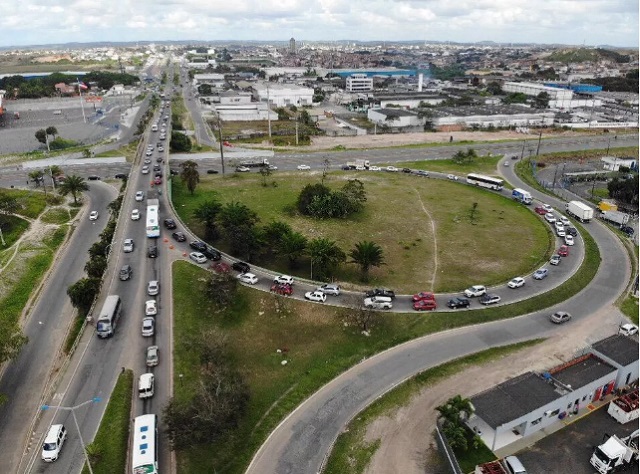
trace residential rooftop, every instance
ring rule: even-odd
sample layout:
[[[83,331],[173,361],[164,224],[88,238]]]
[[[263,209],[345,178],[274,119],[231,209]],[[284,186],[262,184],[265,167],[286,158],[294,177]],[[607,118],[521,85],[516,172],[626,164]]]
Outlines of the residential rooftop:
[[[605,362],[592,354],[590,354],[574,359],[563,365],[549,371],[553,378],[570,389],[574,390],[582,387],[603,377],[608,374],[616,371],[616,368]]]

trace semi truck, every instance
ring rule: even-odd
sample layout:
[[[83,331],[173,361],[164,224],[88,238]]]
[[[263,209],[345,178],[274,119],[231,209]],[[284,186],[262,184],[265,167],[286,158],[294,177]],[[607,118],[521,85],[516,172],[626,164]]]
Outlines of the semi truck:
[[[627,224],[629,220],[630,216],[627,214],[619,211],[615,211],[603,211],[600,216],[602,220],[604,220],[617,225],[621,227]]]
[[[531,204],[532,200],[532,197],[530,193],[520,188],[515,188],[512,192],[512,197],[517,201],[527,205]]]
[[[595,448],[590,460],[591,465],[601,474],[605,474],[629,468],[638,461],[638,437],[640,430],[637,430],[628,437],[620,438],[615,435],[610,436],[605,433],[605,438],[609,438],[605,442]]]
[[[269,163],[268,159],[264,158],[260,160],[252,160],[244,161],[239,164],[239,166],[243,166],[251,168],[262,167],[268,167],[270,163]]]
[[[593,217],[594,211],[591,207],[579,201],[571,201],[567,203],[566,202],[565,207],[566,213],[585,223],[590,221]]]
[[[639,393],[637,388],[633,392],[623,395],[616,399],[612,400],[609,404],[607,412],[611,416],[617,421],[622,424],[638,419],[639,415]]]
[[[354,169],[369,169],[370,165],[370,164],[369,160],[362,159],[358,159],[356,160],[347,162],[345,166],[345,168]]]

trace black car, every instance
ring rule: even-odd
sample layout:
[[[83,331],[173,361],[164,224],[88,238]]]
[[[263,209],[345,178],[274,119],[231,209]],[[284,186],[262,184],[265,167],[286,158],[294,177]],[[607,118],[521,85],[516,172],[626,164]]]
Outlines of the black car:
[[[233,269],[241,273],[247,273],[250,271],[250,267],[247,263],[240,261],[232,263],[232,267]]]
[[[164,220],[164,224],[167,229],[176,229],[177,227],[177,226],[174,220],[169,218]]]
[[[157,157],[156,161],[159,163],[162,163],[163,162],[163,158],[164,157],[161,156]]]
[[[161,165],[157,164],[158,165],[154,165],[153,170],[156,171],[161,171]]]
[[[207,174],[216,174],[220,173],[216,170],[211,169],[207,170]]]
[[[377,289],[370,290],[365,293],[367,297],[380,296],[388,297],[394,299],[395,297],[395,292],[392,290],[384,288],[375,288]]]
[[[118,179],[127,179],[127,174],[123,173],[119,173],[115,175],[115,178]]]
[[[620,230],[628,236],[630,237],[634,235],[634,229],[633,227],[624,225],[620,227]]]
[[[566,227],[565,229],[565,233],[572,236],[577,236],[578,233],[576,228],[572,227]]]
[[[403,167],[402,172],[406,173],[410,173],[413,171],[409,168],[404,168]]]
[[[95,175],[91,175],[86,179],[91,180],[99,180],[101,179],[100,176]]]
[[[171,234],[173,235],[172,236],[175,240],[179,242],[183,242],[186,241],[186,236],[181,232],[175,232]]]
[[[156,258],[158,255],[158,250],[156,245],[149,245],[147,254],[149,258]]]
[[[206,251],[207,247],[208,246],[204,243],[199,241],[191,241],[189,245],[191,248],[199,252],[203,253]]]
[[[470,306],[470,302],[468,299],[464,298],[453,298],[447,302],[447,307],[454,309],[462,308],[466,308]]]
[[[201,252],[210,260],[216,261],[221,260],[222,256],[221,253],[212,247],[207,245],[205,249]]]

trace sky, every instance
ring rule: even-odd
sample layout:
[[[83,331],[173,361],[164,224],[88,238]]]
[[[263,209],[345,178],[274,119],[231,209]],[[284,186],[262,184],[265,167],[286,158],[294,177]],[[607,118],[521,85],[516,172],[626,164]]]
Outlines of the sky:
[[[34,45],[101,41],[230,40],[284,41],[294,36],[298,42],[342,40],[397,41],[402,40],[472,42],[479,41],[553,43],[596,46],[605,44],[617,46],[639,47],[639,0],[259,0],[0,0],[0,46]]]

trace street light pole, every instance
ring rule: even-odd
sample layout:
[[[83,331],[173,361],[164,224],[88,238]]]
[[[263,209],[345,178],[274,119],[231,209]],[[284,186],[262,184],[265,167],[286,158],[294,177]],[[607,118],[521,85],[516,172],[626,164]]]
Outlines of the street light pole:
[[[224,156],[223,147],[222,132],[221,127],[222,129],[222,124],[219,112],[217,112],[218,122],[218,129],[219,147],[220,151],[221,159],[222,174],[224,175],[225,173]]]
[[[537,147],[536,154],[537,157],[539,154],[539,153],[541,142],[542,131],[540,131],[539,136]]]

